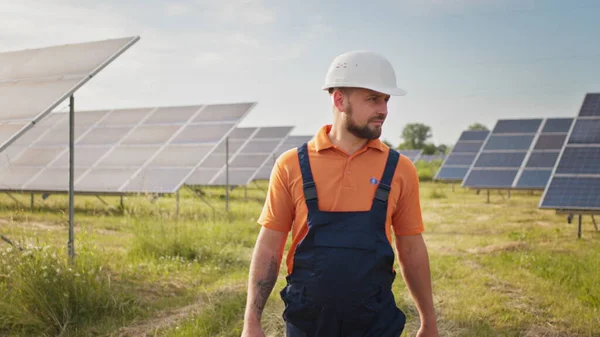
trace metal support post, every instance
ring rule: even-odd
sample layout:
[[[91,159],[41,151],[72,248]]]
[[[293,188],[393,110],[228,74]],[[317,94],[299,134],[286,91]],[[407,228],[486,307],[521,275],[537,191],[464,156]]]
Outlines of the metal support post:
[[[226,192],[226,211],[228,214],[229,210],[229,140],[228,142],[229,138],[228,136],[225,140],[226,164]]]
[[[75,255],[74,238],[74,194],[74,117],[74,96],[71,94],[70,99],[69,126],[69,229],[68,250],[69,256],[71,263],[73,260]]]

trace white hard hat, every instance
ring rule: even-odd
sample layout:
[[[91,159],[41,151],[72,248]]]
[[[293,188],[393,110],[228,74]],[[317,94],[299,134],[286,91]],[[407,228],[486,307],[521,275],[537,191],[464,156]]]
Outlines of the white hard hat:
[[[397,87],[395,72],[390,62],[384,57],[376,53],[365,51],[352,51],[340,55],[335,58],[329,67],[323,89],[328,90],[329,88],[344,87],[357,87],[369,89],[386,94],[396,96],[403,96],[408,93],[404,90]]]

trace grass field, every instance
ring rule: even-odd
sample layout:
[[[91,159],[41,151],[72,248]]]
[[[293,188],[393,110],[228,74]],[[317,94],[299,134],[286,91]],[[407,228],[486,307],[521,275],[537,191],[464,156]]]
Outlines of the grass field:
[[[174,197],[161,198],[153,202],[143,196],[125,198],[125,210],[111,209],[92,197],[76,196],[76,261],[71,266],[67,259],[67,196],[54,195],[43,201],[37,196],[34,212],[29,209],[29,195],[15,195],[21,205],[4,196],[0,197],[0,232],[22,247],[23,251],[0,240],[0,336],[239,336],[241,332],[248,263],[258,229],[255,221],[262,207],[265,184],[261,188],[250,188],[245,199],[243,189],[232,190],[229,214],[225,215],[224,192],[218,189],[205,189],[206,197],[219,212],[213,218],[211,209],[190,193],[181,192],[181,216],[176,218]],[[566,217],[537,209],[540,193],[513,192],[510,199],[493,191],[489,205],[484,194],[425,181],[421,185],[422,205],[432,269],[433,286],[441,336],[600,336],[600,235],[595,230],[589,217],[584,218],[583,237],[578,240],[576,224],[566,224]],[[283,267],[281,276],[264,313],[264,327],[268,336],[283,336],[281,313],[283,307],[277,293],[285,284]],[[395,283],[398,304],[409,318],[405,336],[414,336],[418,326],[418,316],[400,274]],[[109,203],[118,207],[118,198],[106,197]]]

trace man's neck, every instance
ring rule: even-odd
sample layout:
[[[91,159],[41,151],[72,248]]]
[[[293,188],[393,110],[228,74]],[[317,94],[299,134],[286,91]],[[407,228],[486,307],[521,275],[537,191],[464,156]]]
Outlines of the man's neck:
[[[355,136],[349,132],[338,125],[334,124],[328,134],[328,136],[331,141],[333,145],[342,150],[348,154],[351,155],[363,147],[368,143],[368,139],[359,138]]]

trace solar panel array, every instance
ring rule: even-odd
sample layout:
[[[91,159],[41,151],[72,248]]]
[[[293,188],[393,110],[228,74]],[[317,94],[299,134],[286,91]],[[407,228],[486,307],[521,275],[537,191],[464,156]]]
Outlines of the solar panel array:
[[[227,104],[107,110],[77,112],[75,116],[75,176],[74,189],[78,192],[122,194],[127,193],[175,193],[194,169],[204,161],[217,146],[237,125],[256,103]],[[69,126],[67,113],[53,113],[14,142],[2,157],[2,167],[0,171],[0,189],[15,191],[35,191],[56,192],[68,190],[68,144]]]
[[[0,53],[0,152],[33,125],[49,113],[76,90],[88,81],[117,57],[138,41],[139,37],[123,38],[84,43],[64,45]]]
[[[462,132],[457,142],[450,153],[443,162],[434,179],[440,181],[458,181],[462,182],[472,164],[489,134],[489,131],[485,130],[467,130]]]
[[[269,159],[256,175],[253,179],[260,180],[266,180],[270,179],[270,176],[274,166],[276,160],[285,152],[291,149],[299,146],[311,140],[314,136],[302,135],[289,135],[286,139],[274,152]]]
[[[421,150],[407,150],[403,149],[405,150],[398,150],[399,153],[407,157],[414,163],[419,160],[419,158],[422,154],[423,151]]]
[[[569,130],[570,130],[573,120],[572,118],[551,118],[544,121],[541,132],[537,138],[533,149],[529,152],[525,163],[520,170],[512,187],[518,189],[543,190],[547,184],[558,157],[566,139]]]
[[[467,173],[463,181],[462,187],[481,188],[511,188],[525,160],[528,153],[532,147],[544,121],[543,119],[515,119],[511,120],[499,120],[482,147],[469,171]]]
[[[540,202],[540,208],[563,210],[573,210],[600,211],[600,93],[586,94],[578,115],[573,124],[568,135],[568,139],[562,151]]]
[[[293,128],[292,126],[279,126],[275,127],[256,127],[238,128],[229,136],[228,143],[222,142],[216,151],[210,155],[206,162],[199,166],[186,181],[186,185],[203,186],[222,186],[226,185],[237,186],[249,184],[259,172],[261,168],[269,162],[274,152],[286,139]],[[229,148],[229,171],[227,172],[226,160],[227,156],[226,144]]]

